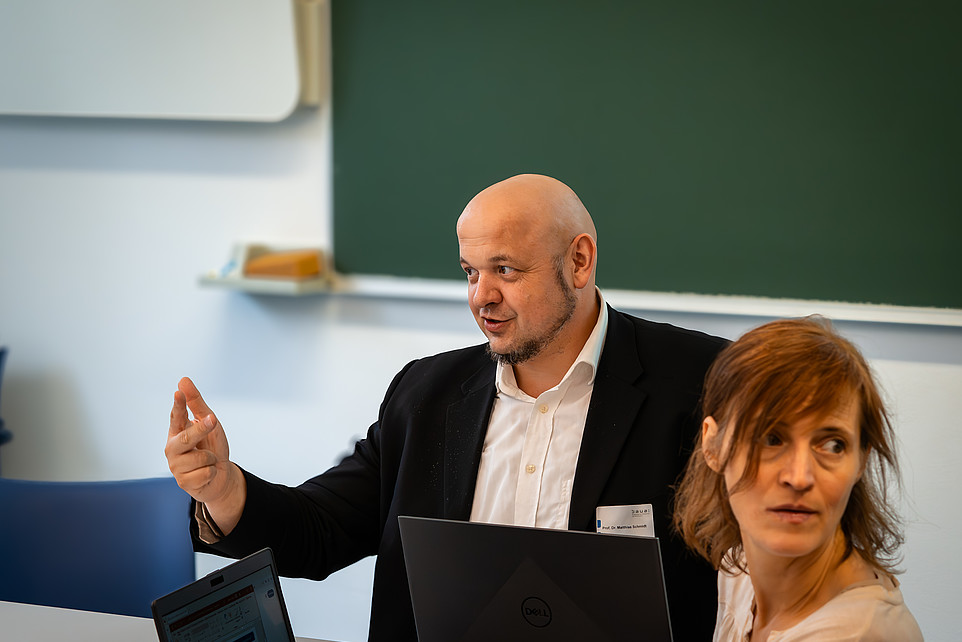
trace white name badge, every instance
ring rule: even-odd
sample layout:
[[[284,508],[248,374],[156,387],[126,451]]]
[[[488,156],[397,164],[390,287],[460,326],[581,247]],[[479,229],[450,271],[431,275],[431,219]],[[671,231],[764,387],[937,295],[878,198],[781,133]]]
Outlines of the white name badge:
[[[649,537],[655,537],[653,519],[652,504],[640,504],[638,505],[610,506],[600,506],[596,508],[596,532],[601,533],[612,533],[626,535]]]

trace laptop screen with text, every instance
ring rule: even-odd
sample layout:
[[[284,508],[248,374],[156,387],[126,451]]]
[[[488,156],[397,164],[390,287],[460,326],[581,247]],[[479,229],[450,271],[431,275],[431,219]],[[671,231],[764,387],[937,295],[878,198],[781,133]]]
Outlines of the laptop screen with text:
[[[154,601],[152,610],[160,642],[293,642],[294,638],[281,592],[279,580],[271,551],[264,549]]]

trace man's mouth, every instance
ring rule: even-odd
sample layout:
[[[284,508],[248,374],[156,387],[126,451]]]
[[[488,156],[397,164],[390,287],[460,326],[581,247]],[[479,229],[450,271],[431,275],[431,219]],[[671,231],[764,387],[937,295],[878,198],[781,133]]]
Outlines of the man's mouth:
[[[489,331],[495,332],[501,329],[508,323],[509,319],[499,319],[488,317],[481,317],[482,322],[485,329]]]

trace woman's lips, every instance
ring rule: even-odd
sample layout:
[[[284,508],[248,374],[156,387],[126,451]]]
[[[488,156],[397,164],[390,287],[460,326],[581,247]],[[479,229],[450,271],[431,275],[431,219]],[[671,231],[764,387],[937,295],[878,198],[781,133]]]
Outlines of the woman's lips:
[[[788,523],[795,524],[803,523],[814,517],[818,512],[808,506],[785,505],[769,508],[768,511],[780,520]]]

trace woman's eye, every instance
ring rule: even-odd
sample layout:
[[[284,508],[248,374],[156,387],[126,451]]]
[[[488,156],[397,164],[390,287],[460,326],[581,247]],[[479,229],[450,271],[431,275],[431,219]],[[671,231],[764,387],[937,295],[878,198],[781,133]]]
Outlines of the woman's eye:
[[[846,449],[846,443],[842,440],[833,438],[823,442],[821,448],[823,450],[832,454],[840,454],[844,453]]]
[[[771,432],[766,434],[762,437],[762,445],[772,447],[781,445],[782,441],[780,437],[776,434]]]

